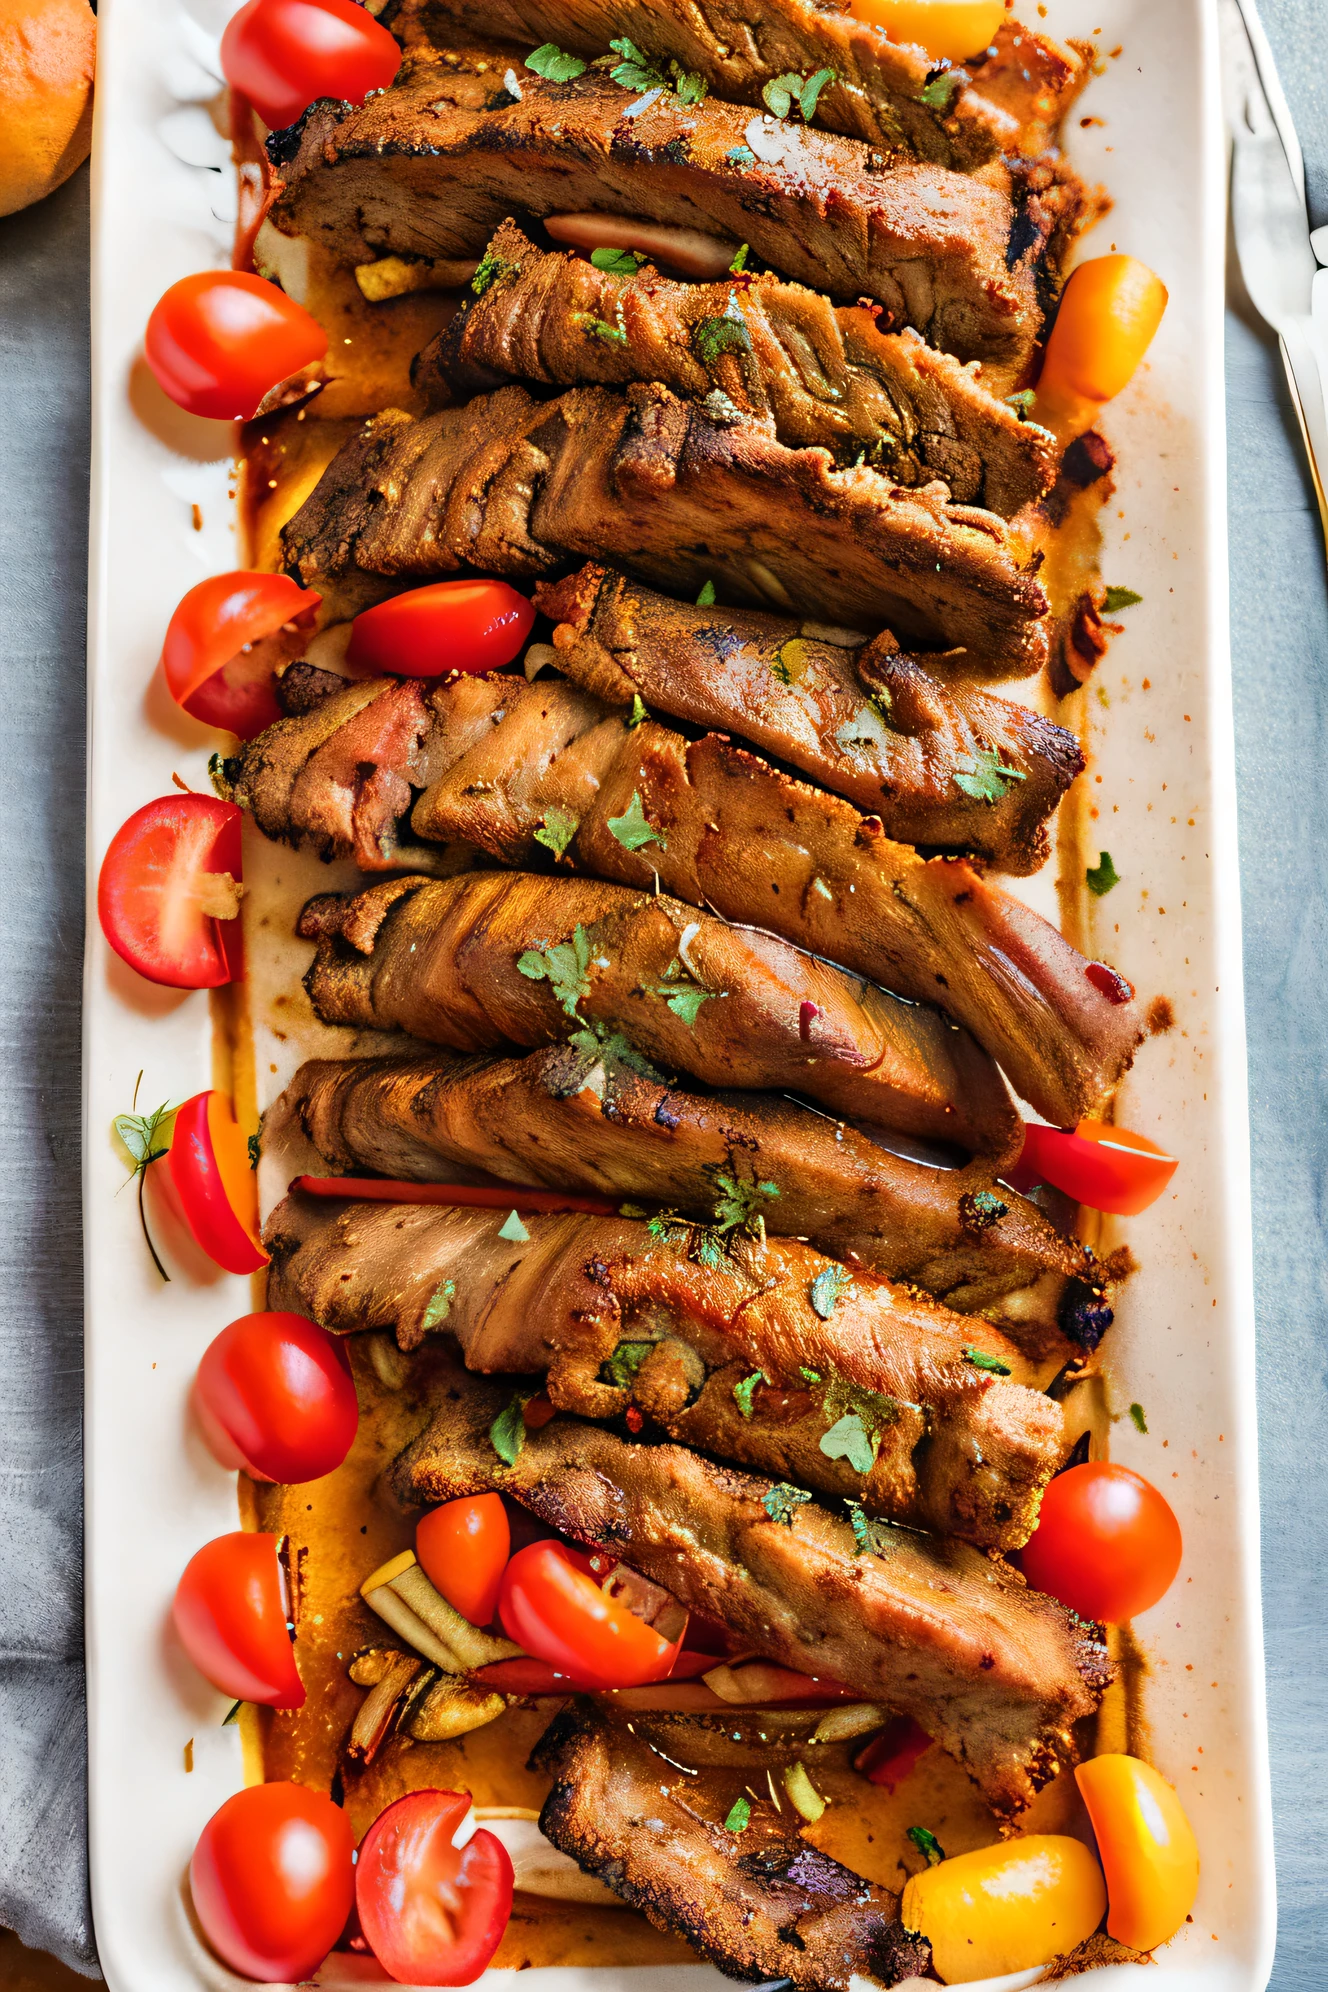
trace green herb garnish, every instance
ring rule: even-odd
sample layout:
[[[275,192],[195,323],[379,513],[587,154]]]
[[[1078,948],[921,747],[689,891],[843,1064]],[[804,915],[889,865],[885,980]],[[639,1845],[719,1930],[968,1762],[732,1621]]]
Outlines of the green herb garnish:
[[[732,274],[739,274],[744,273],[749,253],[749,246],[745,241],[736,252],[729,267]]]
[[[1143,1407],[1137,1402],[1132,1402],[1129,1407],[1129,1415],[1137,1430],[1144,1435],[1148,1435],[1148,1427]]]
[[[975,799],[990,803],[998,802],[1004,797],[1013,781],[1027,780],[1026,772],[1002,764],[999,753],[980,748],[975,756],[965,758],[958,766],[965,771],[954,774],[954,781],[961,791]]]
[[[572,324],[601,340],[608,343],[627,344],[627,334],[624,328],[611,325],[590,313],[577,311],[570,314]]]
[[[533,833],[534,841],[549,849],[558,859],[562,858],[579,828],[579,818],[558,806],[553,806],[546,811],[541,823]]]
[[[1101,851],[1097,866],[1086,869],[1085,878],[1090,891],[1097,897],[1103,896],[1113,889],[1120,881],[1109,852]]]
[[[538,47],[526,58],[524,66],[541,77],[557,82],[573,80],[583,74],[588,66],[586,61],[559,48],[556,44],[549,42]]]
[[[1005,404],[1013,409],[1021,421],[1026,420],[1036,402],[1036,391],[1031,387],[1003,397]]]
[[[932,108],[945,112],[949,110],[952,100],[960,85],[959,75],[954,70],[945,70],[929,78],[919,94],[919,101]]]
[[[667,851],[667,842],[649,823],[644,813],[639,792],[634,790],[629,808],[621,816],[608,818],[608,828],[615,838],[629,851],[635,851],[652,842],[658,843],[661,849]]]
[[[1140,603],[1144,598],[1138,593],[1128,588],[1108,586],[1106,590],[1103,605],[1103,613],[1110,615],[1130,606]]]
[[[487,248],[471,280],[471,289],[476,296],[481,296],[497,280],[515,267]]]
[[[935,1836],[928,1829],[918,1826],[912,1826],[907,1829],[907,1836],[924,1856],[929,1866],[939,1865],[946,1857],[943,1850]]]
[[[725,1830],[736,1834],[744,1830],[749,1825],[751,1814],[751,1804],[747,1798],[739,1796],[735,1801],[724,1822]]]
[[[644,255],[630,249],[622,248],[598,247],[591,252],[590,261],[595,268],[609,274],[633,277],[647,259]]]
[[[248,1135],[246,1144],[248,1159],[251,1170],[257,1171],[261,1157],[261,1135],[256,1133]]]
[[[129,1156],[132,1165],[130,1181],[138,1181],[137,1200],[141,1229],[154,1265],[163,1280],[169,1282],[170,1278],[158,1255],[147,1224],[144,1202],[144,1188],[147,1169],[168,1153],[170,1144],[170,1124],[177,1109],[176,1104],[164,1103],[148,1115],[138,1116],[135,1110],[143,1073],[140,1069],[135,1086],[130,1112],[115,1117],[112,1124],[114,1132]]]
[[[846,1269],[835,1261],[823,1267],[812,1280],[809,1287],[809,1298],[811,1306],[820,1319],[827,1321],[832,1317],[843,1289],[851,1284],[851,1276]]]
[[[656,1346],[652,1341],[621,1341],[603,1366],[604,1379],[620,1389],[630,1389],[639,1371]]]
[[[633,730],[645,721],[650,715],[638,692],[634,692],[631,712],[626,723],[629,730]]]
[[[517,1393],[490,1425],[489,1438],[494,1451],[506,1466],[514,1466],[522,1451],[526,1440],[526,1428],[524,1418],[525,1407],[531,1401],[532,1393]]]
[[[811,1501],[811,1494],[788,1483],[777,1483],[769,1489],[763,1500],[763,1505],[768,1516],[772,1521],[792,1528],[797,1508]]]
[[[883,1555],[895,1547],[889,1524],[868,1518],[860,1503],[850,1498],[845,1497],[855,1541],[855,1555],[870,1554]]]
[[[975,1367],[981,1370],[995,1375],[1008,1376],[1012,1374],[1011,1368],[997,1358],[973,1347],[966,1346],[963,1351],[965,1359]]]
[[[588,973],[591,956],[590,944],[583,926],[578,923],[570,943],[556,943],[542,949],[528,949],[516,961],[517,970],[527,979],[548,981],[555,998],[569,1018],[580,1022],[579,1004],[589,994],[590,984]]]
[[[713,580],[708,579],[703,583],[696,599],[696,605],[706,607],[714,605],[716,598],[715,586]]]
[[[722,314],[700,319],[693,328],[690,343],[704,367],[712,374],[720,357],[727,352],[746,354],[752,349],[750,333],[744,314],[732,292]]]
[[[439,1286],[431,1297],[425,1309],[422,1319],[422,1331],[428,1332],[447,1319],[456,1293],[456,1282],[448,1278]]]
[[[761,1221],[757,1207],[760,1202],[778,1198],[781,1192],[773,1181],[742,1181],[727,1173],[719,1172],[712,1177],[719,1194],[715,1206],[715,1226],[722,1234],[738,1228],[753,1232]]]
[[[740,145],[733,148],[725,155],[726,163],[741,167],[753,166],[756,162],[755,155],[751,149],[745,145]]]
[[[507,1242],[518,1243],[529,1242],[530,1234],[521,1219],[516,1209],[513,1209],[499,1230],[498,1236]]]
[[[762,89],[763,101],[774,116],[783,119],[788,116],[793,104],[797,104],[805,122],[809,123],[815,114],[820,95],[828,83],[834,80],[837,71],[830,68],[822,68],[809,77],[797,72],[787,72],[767,82]]]
[[[732,1393],[743,1420],[750,1420],[753,1414],[753,1399],[756,1388],[761,1384],[769,1381],[762,1370],[757,1370],[734,1385]]]

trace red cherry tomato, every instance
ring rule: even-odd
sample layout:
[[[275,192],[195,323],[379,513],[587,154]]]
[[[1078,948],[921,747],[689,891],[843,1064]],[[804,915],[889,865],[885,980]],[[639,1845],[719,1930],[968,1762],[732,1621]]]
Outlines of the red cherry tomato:
[[[302,1707],[306,1691],[298,1673],[287,1627],[287,1608],[277,1550],[279,1538],[273,1534],[238,1531],[213,1539],[191,1558],[177,1586],[173,1608],[174,1624],[191,1661],[211,1684],[234,1699],[286,1709]]]
[[[299,369],[323,358],[328,338],[315,318],[274,284],[249,272],[206,271],[180,279],[165,292],[149,316],[144,349],[148,364],[165,393],[188,413],[215,419],[248,421],[270,390]]]
[[[346,661],[352,669],[369,673],[390,672],[413,676],[430,676],[453,671],[476,673],[497,669],[512,661],[528,638],[536,614],[532,603],[504,581],[485,579],[440,582],[406,592],[362,612],[354,621]]]
[[[129,965],[150,981],[170,987],[193,989],[218,987],[242,974],[242,940],[235,884],[241,880],[241,811],[236,805],[213,797],[180,793],[154,800],[131,815],[112,839],[102,863],[98,887],[98,914],[107,942]]]
[[[1150,1608],[1166,1593],[1178,1572],[1182,1554],[1182,1535],[1176,1517],[1162,1495],[1146,1479],[1121,1464],[1105,1461],[1082,1464],[1054,1477],[1043,1495],[1037,1529],[1021,1552],[1022,1570],[1031,1586],[1061,1600],[1084,1618],[1118,1624]]]
[[[358,1427],[358,1403],[349,1363],[339,1340],[301,1314],[273,1311],[248,1314],[231,1323],[211,1343],[200,1362],[193,1390],[193,1408],[212,1452],[224,1466],[245,1469],[254,1479],[294,1485],[321,1477],[343,1463]]]
[[[539,1541],[518,1552],[507,1565],[499,1594],[499,1616],[507,1635],[529,1653],[571,1677],[601,1690],[638,1685],[668,1677],[679,1650],[602,1590],[598,1581],[557,1542]]]
[[[465,1827],[472,1803],[468,1793],[419,1789],[398,1800],[379,1816],[360,1845],[354,1895],[363,1933],[379,1963],[394,1980],[416,1986],[466,1987],[484,1972],[500,1941],[512,1909],[513,1869],[507,1850],[496,1836],[481,1829],[466,1837]]]
[[[258,1982],[285,1983],[307,1980],[324,1960],[346,1925],[354,1901],[354,1836],[346,1814],[326,1796],[293,1783],[273,1782],[245,1788],[226,1801],[203,1828],[190,1863],[190,1886],[196,1913],[211,1946],[231,1969]]]
[[[194,718],[249,740],[282,717],[273,688],[273,668],[298,653],[311,631],[321,597],[282,575],[237,571],[210,577],[188,591],[172,615],[163,646],[161,665],[172,697]]]
[[[1083,1120],[1073,1129],[1059,1129],[1032,1123],[1026,1124],[1024,1146],[1015,1169],[1005,1174],[1012,1187],[1023,1190],[1046,1182],[1093,1208],[1116,1215],[1136,1215],[1150,1206],[1163,1192],[1177,1168],[1177,1161],[1147,1138],[1103,1122]]]
[[[471,1625],[484,1626],[495,1620],[500,1582],[510,1554],[511,1536],[507,1514],[499,1495],[491,1493],[447,1503],[425,1515],[417,1525],[415,1544],[417,1559],[435,1588]]]
[[[219,1092],[209,1091],[194,1096],[177,1110],[167,1164],[189,1228],[200,1247],[224,1270],[238,1274],[251,1273],[269,1262],[260,1242],[255,1174],[249,1162],[247,1139],[235,1121],[228,1101]]]
[[[222,68],[228,82],[254,105],[264,122],[275,131],[295,123],[310,104],[324,97],[361,106],[369,92],[386,88],[394,79],[402,58],[402,48],[365,8],[351,0],[250,0],[231,19],[221,41]]]

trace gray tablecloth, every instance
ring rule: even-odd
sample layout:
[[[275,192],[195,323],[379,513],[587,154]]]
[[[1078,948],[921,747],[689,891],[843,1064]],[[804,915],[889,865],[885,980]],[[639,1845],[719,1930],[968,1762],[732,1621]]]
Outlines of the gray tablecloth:
[[[79,983],[82,917],[83,661],[87,475],[86,172],[47,203],[0,225],[0,714],[9,754],[0,788],[0,1760],[0,1922],[87,1972],[96,1972],[85,1877],[80,1545]],[[1328,1537],[1328,1475],[1321,1460],[1328,1419],[1325,1180],[1328,1146],[1328,594],[1323,543],[1273,345],[1235,289],[1227,323],[1233,624],[1256,1213],[1265,1605],[1281,1913],[1276,1992],[1324,1992],[1322,1924],[1328,1849],[1328,1592],[1317,1572]],[[1328,64],[1324,56],[1325,0],[1265,0],[1264,12],[1307,155],[1315,222],[1328,221]]]

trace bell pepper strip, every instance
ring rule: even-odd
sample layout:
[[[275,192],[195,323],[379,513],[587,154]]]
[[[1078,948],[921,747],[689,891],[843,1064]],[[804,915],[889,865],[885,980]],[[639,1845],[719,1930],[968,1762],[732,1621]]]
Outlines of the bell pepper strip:
[[[247,1138],[236,1122],[228,1099],[212,1090],[195,1095],[177,1110],[168,1160],[170,1175],[189,1229],[204,1252],[226,1271],[236,1274],[253,1273],[269,1262],[260,1242],[256,1179],[250,1163]]]
[[[908,1777],[920,1759],[931,1746],[931,1739],[911,1717],[897,1716],[875,1734],[853,1757],[853,1768],[870,1782],[891,1791]]]
[[[1016,1164],[1002,1171],[1003,1179],[1022,1193],[1041,1183],[1049,1184],[1088,1206],[1110,1214],[1129,1216],[1140,1214],[1163,1194],[1179,1163],[1146,1137],[1101,1121],[1082,1120],[1072,1129],[1050,1127],[1037,1123],[1026,1123],[1024,1145]]]
[[[291,1181],[290,1190],[327,1198],[345,1198],[400,1203],[431,1204],[534,1212],[539,1214],[577,1212],[603,1216],[617,1215],[618,1206],[606,1199],[510,1186],[449,1185],[376,1178],[344,1177],[324,1178],[302,1175]]]
[[[1171,1785],[1154,1768],[1127,1754],[1105,1754],[1077,1767],[1074,1773],[1094,1831],[1105,1877],[1109,1905],[1106,1925],[1108,1934],[1135,1950],[1148,1951],[1165,1942],[1181,1928],[1195,1901],[1199,1877],[1199,1854],[1192,1827]]]

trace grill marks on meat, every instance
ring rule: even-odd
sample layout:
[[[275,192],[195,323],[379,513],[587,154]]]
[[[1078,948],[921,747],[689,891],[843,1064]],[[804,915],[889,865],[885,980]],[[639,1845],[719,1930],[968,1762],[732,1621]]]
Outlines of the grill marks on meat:
[[[1011,516],[1052,487],[1057,453],[1049,433],[1019,417],[954,358],[928,347],[916,332],[882,333],[866,306],[834,308],[824,296],[767,274],[702,285],[669,280],[647,263],[631,278],[610,275],[572,252],[543,253],[508,219],[484,252],[489,281],[415,361],[412,379],[433,406],[515,380],[557,387],[654,381],[717,410],[773,424],[779,440],[790,447],[825,446],[842,464],[862,455],[900,486],[917,487],[942,479],[954,501]],[[605,338],[598,325],[623,336]]]
[[[898,1898],[855,1874],[801,1840],[794,1820],[759,1802],[741,1836],[723,1829],[728,1804],[743,1793],[745,1774],[689,1776],[677,1769],[678,1759],[657,1754],[632,1725],[611,1721],[584,1703],[557,1716],[537,1745],[531,1765],[556,1780],[539,1818],[544,1835],[662,1929],[679,1933],[731,1979],[787,1981],[800,1992],[847,1992],[856,1973],[888,1987],[927,1970],[931,1954],[926,1940],[904,1931],[897,1919]]]
[[[354,855],[365,869],[397,869],[403,862],[401,818],[381,801],[390,786],[423,791],[409,821],[421,841],[478,847],[503,864],[528,867],[548,854],[535,832],[577,820],[564,854],[577,869],[648,892],[655,887],[734,921],[764,927],[911,1000],[939,1004],[999,1061],[1018,1093],[1054,1124],[1069,1125],[1098,1108],[1132,1060],[1144,1026],[1129,983],[1099,965],[1090,964],[1047,922],[957,859],[927,859],[882,835],[878,821],[783,774],[716,734],[694,742],[650,719],[633,729],[596,699],[559,680],[535,683],[497,674],[445,682],[383,681],[350,687],[304,715],[280,721],[225,764],[234,796],[267,834],[330,856]],[[370,728],[401,746],[397,762],[374,771],[371,805],[363,799],[360,744]],[[350,719],[347,741],[337,739],[341,715]]]
[[[932,1009],[906,1003],[765,933],[741,929],[669,897],[574,877],[480,872],[445,880],[400,877],[353,896],[324,895],[305,907],[298,931],[319,946],[304,983],[321,1021],[364,1029],[399,1030],[459,1052],[541,1046],[592,1027],[620,1032],[653,1062],[719,1086],[794,1089],[838,1114],[989,1154],[1006,1154],[1019,1137],[1017,1118],[991,1058]]]
[[[579,685],[613,704],[629,704],[635,694],[648,706],[697,726],[736,732],[879,819],[887,835],[903,842],[972,853],[1015,875],[1035,871],[1049,854],[1048,819],[1085,762],[1076,737],[1044,717],[959,680],[942,680],[899,649],[888,633],[853,650],[802,633],[798,624],[760,612],[695,607],[669,600],[593,563],[574,576],[536,590],[537,606],[554,621],[558,668]],[[1005,791],[993,802],[966,794],[957,777],[972,779],[979,753],[994,753],[1010,774],[994,784]]]
[[[477,255],[506,216],[602,211],[683,226],[748,244],[764,262],[787,276],[844,299],[867,297],[886,307],[892,330],[910,324],[940,349],[1018,372],[1030,359],[1043,322],[1036,289],[1050,220],[1040,204],[1014,205],[1002,185],[909,159],[892,166],[855,141],[716,100],[685,107],[671,91],[645,102],[594,68],[571,82],[554,83],[523,68],[527,46],[415,43],[393,85],[358,109],[322,101],[271,146],[278,177],[271,219],[284,233],[308,235],[343,261],[360,264],[377,252],[440,259]],[[518,81],[519,101],[505,85],[508,72]]]
[[[1114,1671],[1096,1630],[1026,1584],[998,1557],[957,1541],[898,1533],[881,1555],[856,1554],[852,1528],[814,1502],[795,1507],[789,1525],[772,1519],[765,1505],[772,1483],[705,1460],[680,1446],[629,1444],[601,1428],[559,1419],[527,1436],[514,1467],[503,1466],[487,1435],[509,1394],[469,1381],[447,1394],[428,1429],[398,1460],[392,1478],[400,1498],[423,1505],[492,1490],[509,1493],[543,1521],[592,1547],[609,1549],[695,1610],[717,1619],[763,1656],[817,1677],[830,1677],[913,1718],[969,1771],[997,1815],[1012,1819],[1075,1753],[1071,1726],[1094,1711]]]
[[[992,1165],[981,1160],[962,1170],[936,1169],[894,1154],[859,1131],[785,1099],[759,1092],[701,1095],[639,1073],[592,1040],[593,1049],[562,1045],[518,1059],[482,1056],[466,1060],[425,1053],[403,1058],[306,1062],[282,1098],[335,1173],[364,1167],[398,1179],[446,1182],[477,1168],[499,1181],[647,1200],[710,1222],[728,1179],[774,1234],[809,1240],[834,1257],[915,1283],[967,1312],[1050,1274],[1086,1280],[1090,1272],[1081,1247],[1055,1230],[1032,1203],[995,1182]]]
[[[286,564],[343,612],[390,583],[448,575],[464,565],[517,578],[546,578],[573,556],[607,558],[675,593],[695,595],[707,581],[727,596],[863,627],[888,626],[924,644],[965,647],[985,669],[1019,676],[1039,667],[1047,652],[1046,597],[1005,524],[987,511],[947,503],[933,490],[910,492],[867,466],[839,470],[822,449],[790,450],[760,426],[719,424],[663,387],[634,384],[626,392],[582,387],[542,405],[515,386],[418,420],[389,409],[350,438],[281,535]]]
[[[529,1241],[516,1246],[500,1236],[505,1213],[449,1207],[334,1202],[294,1193],[275,1210],[266,1230],[274,1261],[273,1296],[338,1332],[389,1328],[408,1349],[432,1331],[454,1334],[472,1371],[547,1375],[548,1394],[560,1409],[590,1417],[616,1417],[633,1404],[677,1440],[904,1522],[1002,1548],[1022,1546],[1034,1528],[1041,1491],[1066,1454],[1063,1412],[1055,1401],[1018,1379],[1030,1373],[1015,1344],[1000,1332],[864,1274],[844,1283],[827,1321],[811,1303],[812,1284],[829,1263],[802,1243],[736,1238],[697,1264],[688,1227],[674,1227],[657,1240],[641,1222],[571,1215],[526,1217]],[[826,1432],[856,1413],[876,1458],[868,1468],[820,1449]],[[974,1343],[1013,1373],[1008,1381],[976,1368],[963,1353]]]

